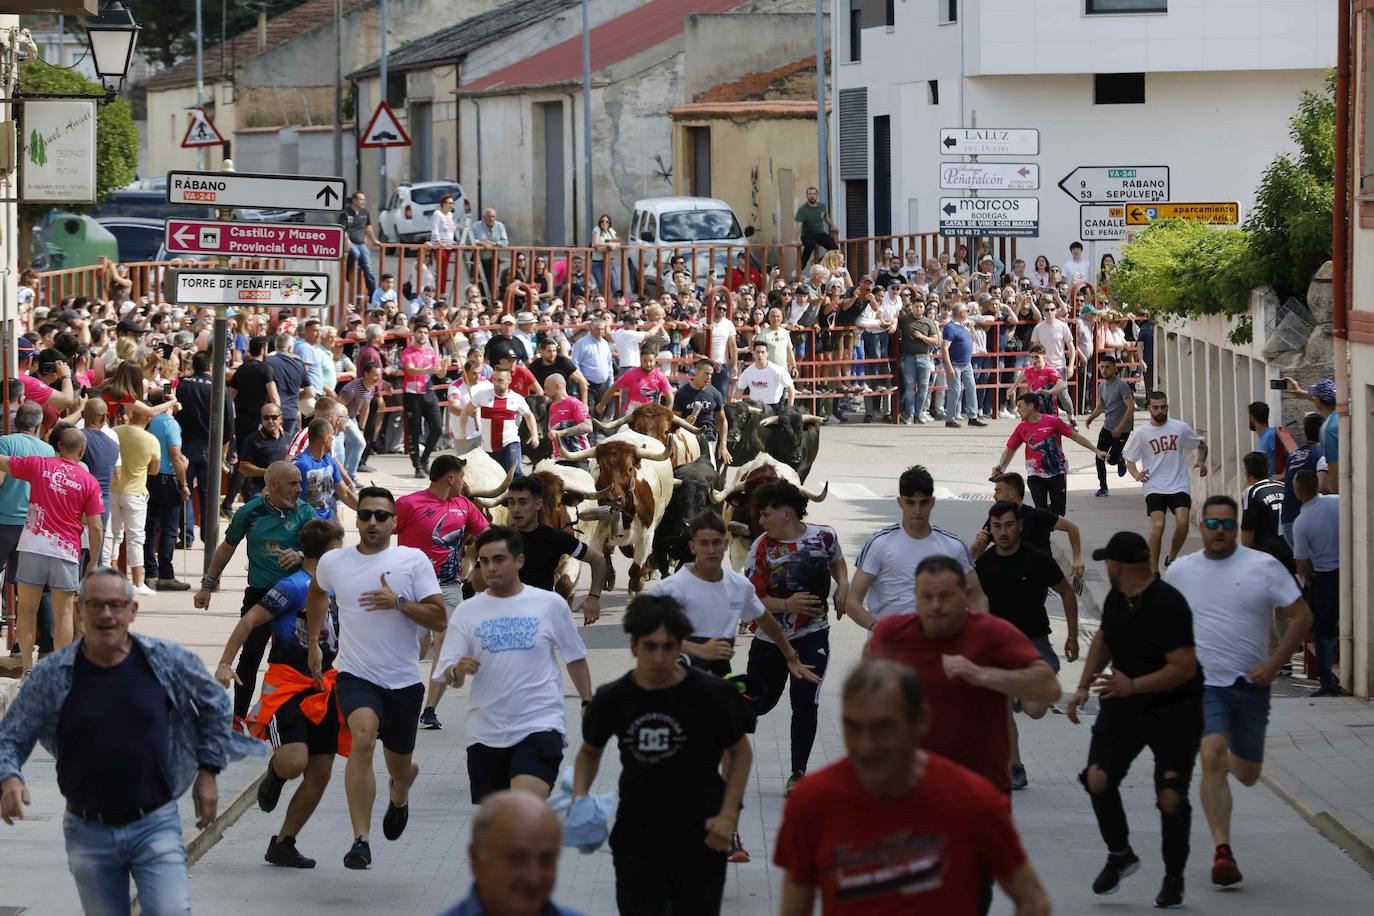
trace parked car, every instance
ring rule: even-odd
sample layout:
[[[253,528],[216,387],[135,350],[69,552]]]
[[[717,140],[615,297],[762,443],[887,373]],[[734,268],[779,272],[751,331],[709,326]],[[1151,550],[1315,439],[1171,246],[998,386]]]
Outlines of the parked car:
[[[212,207],[167,204],[165,190],[135,190],[125,189],[116,192],[103,204],[89,214],[97,219],[118,218],[164,219],[172,217],[203,219],[214,219],[218,212]]]
[[[97,220],[103,227],[115,236],[118,246],[118,261],[126,263],[147,262],[157,260],[164,239],[164,222],[158,219],[126,217],[127,218],[104,218]]]
[[[458,183],[450,180],[400,184],[389,198],[386,207],[378,214],[378,239],[383,242],[405,242],[410,243],[428,241],[431,236],[432,215],[437,209],[442,196],[449,194],[455,198],[455,213],[460,222],[471,217],[471,204]]]
[[[632,289],[639,289],[640,246],[649,246],[643,253],[643,289],[646,296],[659,294],[661,287],[658,274],[660,259],[665,272],[672,254],[680,254],[692,262],[692,274],[698,285],[704,285],[711,270],[715,271],[718,282],[724,282],[731,259],[746,247],[755,230],[752,225],[742,228],[730,205],[720,199],[697,197],[661,197],[636,200],[625,245]]]

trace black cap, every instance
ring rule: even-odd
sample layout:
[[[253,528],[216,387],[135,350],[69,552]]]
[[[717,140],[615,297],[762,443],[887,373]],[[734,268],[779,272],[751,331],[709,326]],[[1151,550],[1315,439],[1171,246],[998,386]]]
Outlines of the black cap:
[[[139,334],[146,333],[146,329],[141,327],[136,323],[128,319],[121,319],[116,326],[116,332],[121,333],[128,333]]]
[[[1109,560],[1129,564],[1145,564],[1150,562],[1150,552],[1146,540],[1138,533],[1122,530],[1111,537],[1106,546],[1093,551],[1092,558],[1096,561]]]

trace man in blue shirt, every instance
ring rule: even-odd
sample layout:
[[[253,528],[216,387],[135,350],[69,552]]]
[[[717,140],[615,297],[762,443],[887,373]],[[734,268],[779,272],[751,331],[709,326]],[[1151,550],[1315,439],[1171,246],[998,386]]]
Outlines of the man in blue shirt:
[[[1311,401],[1322,420],[1319,434],[1314,440],[1320,445],[1328,466],[1327,478],[1323,483],[1323,493],[1338,493],[1339,436],[1336,387],[1332,378],[1323,379],[1304,390],[1293,378],[1285,377],[1288,387],[1286,393]]]
[[[300,398],[313,399],[317,393],[310,384],[307,366],[292,351],[293,339],[290,334],[278,333],[273,340],[275,351],[266,358],[267,365],[271,368],[279,397],[282,416],[282,431],[289,441],[299,427],[300,411],[299,404]]]
[[[145,578],[157,591],[188,591],[191,584],[175,579],[173,566],[173,556],[182,526],[183,507],[190,494],[186,481],[186,461],[181,451],[182,439],[180,425],[173,419],[170,410],[153,416],[147,431],[157,438],[160,448],[160,462],[158,474],[148,478],[149,497],[145,530],[144,551]],[[154,407],[164,402],[167,397],[163,390],[155,388],[146,395],[147,402]]]
[[[604,321],[595,318],[590,324],[589,332],[574,343],[571,355],[576,368],[586,378],[588,385],[587,404],[597,405],[608,390],[613,379],[613,371],[610,344],[605,335],[606,326]],[[605,418],[603,413],[597,418]]]
[[[324,520],[335,520],[337,516],[337,501],[341,499],[352,508],[357,509],[356,493],[344,480],[339,464],[333,454],[334,426],[331,420],[317,417],[308,425],[308,446],[292,461],[301,473],[303,500],[314,508],[317,518]]]
[[[326,389],[324,385],[320,354],[316,347],[321,335],[320,320],[315,318],[309,318],[303,324],[293,346],[293,351],[306,367],[308,382],[318,395],[332,393],[332,389]]]
[[[1315,473],[1324,457],[1324,450],[1319,442],[1323,420],[1319,414],[1309,413],[1303,419],[1304,443],[1289,454],[1285,469],[1284,484],[1284,499],[1280,519],[1280,531],[1290,547],[1294,546],[1293,525],[1302,510],[1302,504],[1295,492],[1294,479],[1299,472],[1309,470]]]
[[[975,379],[971,363],[973,344],[971,335],[964,323],[968,307],[963,303],[955,303],[950,319],[942,331],[942,354],[946,372],[946,426],[956,428],[961,425],[957,422],[962,395],[963,410],[969,426],[980,427],[987,425],[979,417]]]
[[[1342,693],[1333,670],[1338,651],[1339,627],[1339,495],[1320,495],[1316,471],[1304,470],[1294,475],[1292,482],[1297,499],[1302,502],[1302,510],[1292,527],[1294,556],[1299,577],[1307,583],[1309,598],[1313,613],[1313,632],[1320,687],[1312,696],[1338,696]]]

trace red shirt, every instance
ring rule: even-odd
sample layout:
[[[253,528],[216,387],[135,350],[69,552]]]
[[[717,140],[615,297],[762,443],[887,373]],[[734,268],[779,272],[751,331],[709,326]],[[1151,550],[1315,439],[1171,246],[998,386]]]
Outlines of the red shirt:
[[[1061,437],[1074,435],[1072,427],[1057,415],[1041,414],[1034,423],[1022,420],[1006,442],[1008,448],[1013,448],[1022,443],[1026,444],[1024,451],[1027,474],[1038,477],[1053,477],[1067,474],[1069,469],[1062,445]]]
[[[922,782],[900,799],[877,799],[863,788],[848,757],[803,778],[787,799],[773,859],[797,885],[820,888],[823,914],[861,914],[865,916],[971,916],[977,912],[981,874],[989,871],[995,878],[1010,879],[1027,861],[1011,819],[1009,798],[972,772],[932,752]]]
[[[510,389],[523,397],[528,396],[533,386],[537,380],[530,370],[523,365],[517,363],[512,370]]]
[[[868,649],[873,655],[894,660],[917,671],[929,706],[931,727],[921,746],[973,770],[1004,792],[1010,790],[1008,715],[1008,698],[1002,693],[950,679],[943,670],[942,655],[959,655],[980,666],[1009,670],[1021,670],[1042,657],[1029,640],[1013,625],[993,615],[969,613],[965,627],[949,637],[927,637],[922,630],[917,613],[885,617],[874,627]]]

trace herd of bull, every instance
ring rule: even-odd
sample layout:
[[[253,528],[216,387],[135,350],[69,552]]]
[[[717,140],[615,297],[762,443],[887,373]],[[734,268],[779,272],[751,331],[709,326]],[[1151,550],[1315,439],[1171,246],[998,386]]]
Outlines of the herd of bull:
[[[749,547],[762,530],[753,502],[754,493],[765,484],[781,479],[797,485],[808,500],[824,501],[829,484],[816,491],[803,485],[817,456],[822,418],[784,404],[767,410],[744,401],[726,404],[727,448],[738,471],[727,487],[728,467],[715,468],[699,429],[660,404],[644,404],[614,423],[594,422],[605,437],[588,449],[563,455],[561,464],[547,455],[535,457],[532,473],[543,487],[543,524],[571,531],[607,556],[605,588],[614,587],[615,572],[608,559],[614,547],[631,559],[628,591],[638,593],[652,572],[664,576],[691,559],[688,549],[688,521],[701,511],[718,506],[730,527],[732,564],[741,569]],[[481,450],[466,454],[465,491],[496,525],[506,522],[504,496],[513,476]],[[577,562],[564,557],[557,580],[557,592],[570,598],[581,568]]]

